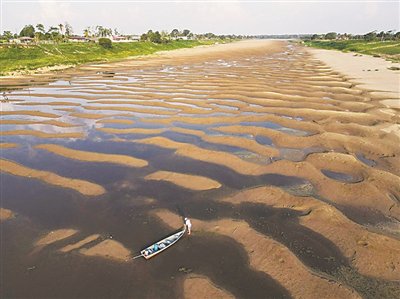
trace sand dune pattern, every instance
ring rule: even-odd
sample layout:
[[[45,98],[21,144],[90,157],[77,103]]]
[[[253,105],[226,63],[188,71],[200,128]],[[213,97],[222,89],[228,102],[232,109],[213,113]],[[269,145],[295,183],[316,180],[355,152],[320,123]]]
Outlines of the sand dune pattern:
[[[251,296],[309,298],[394,298],[399,296],[400,264],[400,185],[399,110],[395,107],[387,108],[384,95],[366,90],[321,62],[299,45],[283,42],[251,41],[241,43],[135,60],[87,66],[65,72],[66,79],[30,88],[11,92],[8,97],[16,102],[1,112],[3,158],[0,167],[4,173],[36,179],[58,187],[70,188],[84,195],[100,195],[110,188],[119,204],[118,209],[140,205],[140,217],[131,211],[127,221],[121,213],[121,231],[126,231],[126,223],[145,228],[151,240],[161,237],[154,232],[178,229],[182,226],[182,211],[193,219],[194,234],[177,245],[176,252],[167,250],[164,256],[180,263],[193,244],[206,244],[212,248],[230,248],[233,259],[217,269],[210,268],[214,261],[201,263],[201,256],[189,256],[185,261],[194,265],[191,274],[178,273],[176,297],[199,298],[214,297],[227,298]],[[137,250],[149,240],[137,234],[125,236],[124,243],[102,238],[98,232],[77,237],[75,229],[57,231],[36,241],[36,246],[45,246],[62,241],[57,247],[58,254],[78,254],[83,257],[110,257],[116,261],[126,261],[132,253],[127,244],[132,241]],[[113,182],[106,166],[102,169],[106,186],[24,166],[25,159],[12,161],[9,152],[26,149],[38,155],[51,155],[54,162],[67,158],[92,167],[97,162],[125,165]],[[229,280],[239,268],[245,273],[240,284]],[[163,283],[170,284],[176,273],[168,272]],[[151,204],[140,204],[138,198],[152,198]],[[163,293],[155,288],[152,297],[160,297]],[[78,173],[77,164],[71,163],[71,172]],[[148,229],[148,217],[157,223]],[[145,265],[160,270],[160,263]],[[43,138],[51,138],[52,144],[43,144]],[[107,212],[112,219],[116,210],[111,208]]]

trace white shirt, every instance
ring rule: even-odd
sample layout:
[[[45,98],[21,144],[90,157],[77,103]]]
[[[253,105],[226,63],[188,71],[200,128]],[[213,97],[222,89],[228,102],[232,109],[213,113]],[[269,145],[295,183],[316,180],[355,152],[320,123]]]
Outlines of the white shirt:
[[[188,219],[185,221],[185,225],[189,228],[191,228],[192,225],[190,219]]]

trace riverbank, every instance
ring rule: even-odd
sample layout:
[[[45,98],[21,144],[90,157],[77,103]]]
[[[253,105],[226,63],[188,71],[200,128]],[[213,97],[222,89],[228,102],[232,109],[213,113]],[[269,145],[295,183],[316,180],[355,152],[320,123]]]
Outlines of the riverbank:
[[[378,57],[355,55],[352,53],[344,53],[332,50],[314,49],[310,48],[309,50],[317,59],[322,61],[334,70],[339,72],[346,76],[354,83],[365,89],[367,89],[379,97],[386,98],[381,102],[389,108],[400,108],[400,104],[398,99],[400,99],[400,91],[399,86],[400,78],[400,63],[394,63]],[[392,68],[398,69],[398,70],[392,70]]]
[[[323,49],[330,50],[337,50],[345,52],[353,52],[372,56],[376,57],[380,57],[388,60],[396,62],[400,62],[400,41],[376,41],[354,40],[314,40],[312,41],[305,41],[304,44],[310,47]]]
[[[49,72],[69,68],[86,63],[93,62],[107,62],[114,61],[135,56],[147,55],[162,51],[167,51],[185,48],[192,48],[197,46],[208,45],[225,42],[221,40],[201,40],[187,41],[179,40],[163,44],[157,44],[150,42],[114,43],[111,49],[106,49],[95,43],[64,43],[51,45],[47,44],[27,46],[26,45],[4,46],[0,46],[0,76],[12,75],[18,75]]]

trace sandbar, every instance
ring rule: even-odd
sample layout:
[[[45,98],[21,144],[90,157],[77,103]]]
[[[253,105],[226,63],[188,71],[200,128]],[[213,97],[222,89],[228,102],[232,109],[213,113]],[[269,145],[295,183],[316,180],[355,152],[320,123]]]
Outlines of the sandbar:
[[[13,175],[37,179],[52,185],[68,188],[72,189],[79,192],[84,195],[93,196],[97,196],[105,193],[105,189],[101,186],[97,184],[83,180],[64,177],[48,171],[38,170],[26,167],[20,164],[18,164],[9,160],[0,159],[0,171],[8,173]]]
[[[39,239],[35,242],[35,246],[46,246],[56,242],[67,238],[77,233],[78,231],[74,229],[61,229],[53,231],[52,231],[47,234]]]
[[[2,222],[15,217],[15,215],[11,210],[3,208],[0,208],[0,222]]]
[[[214,284],[211,280],[204,276],[194,275],[190,275],[185,278],[183,285],[184,293],[184,299],[209,299],[211,298],[216,299],[234,299],[235,297],[227,291],[221,288]]]
[[[95,256],[113,259],[122,262],[127,261],[130,257],[131,251],[121,244],[121,243],[114,240],[107,239],[96,245],[92,247],[87,249],[82,249],[78,251],[85,256]]]
[[[188,189],[197,191],[208,190],[222,187],[220,183],[212,179],[200,176],[174,172],[164,171],[157,171],[157,172],[150,174],[145,177],[146,180],[157,180],[170,182],[174,184]]]
[[[148,165],[148,162],[144,160],[125,155],[109,154],[87,151],[77,150],[54,144],[41,144],[39,145],[33,146],[38,149],[46,150],[53,153],[67,158],[89,162],[96,162],[111,163],[118,164],[131,167],[144,167]]]

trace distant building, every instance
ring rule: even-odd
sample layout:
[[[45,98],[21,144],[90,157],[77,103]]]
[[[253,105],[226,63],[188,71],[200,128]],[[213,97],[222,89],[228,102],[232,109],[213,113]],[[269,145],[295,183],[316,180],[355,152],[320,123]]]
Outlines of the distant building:
[[[187,36],[178,36],[174,37],[171,37],[171,40],[189,40],[191,39]]]
[[[74,35],[75,36],[72,36],[68,37],[68,41],[71,42],[87,42],[89,41],[86,37]]]
[[[129,37],[130,36],[112,36],[112,41],[117,43],[120,42],[130,42]]]
[[[132,41],[140,41],[140,35],[132,35],[131,38]]]
[[[34,42],[34,38],[28,37],[19,37],[21,38],[11,39],[10,41],[11,43],[20,44],[29,44]]]

